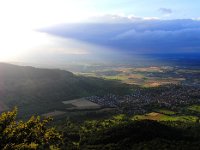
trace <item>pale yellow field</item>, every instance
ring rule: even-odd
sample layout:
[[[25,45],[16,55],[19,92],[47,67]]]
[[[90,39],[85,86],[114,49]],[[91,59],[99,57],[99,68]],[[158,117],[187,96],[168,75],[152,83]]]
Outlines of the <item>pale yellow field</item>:
[[[134,71],[145,72],[163,72],[163,70],[159,67],[145,67],[143,68],[135,68]]]
[[[67,104],[65,105],[70,104],[74,106],[74,107],[67,108],[67,110],[74,110],[89,109],[96,109],[101,108],[101,106],[97,104],[85,99],[86,98],[79,98],[81,99],[76,99],[67,101],[63,101],[63,104]]]
[[[51,112],[43,114],[42,115],[42,116],[47,117],[53,117],[65,114],[67,112],[61,111],[56,111],[58,110]]]

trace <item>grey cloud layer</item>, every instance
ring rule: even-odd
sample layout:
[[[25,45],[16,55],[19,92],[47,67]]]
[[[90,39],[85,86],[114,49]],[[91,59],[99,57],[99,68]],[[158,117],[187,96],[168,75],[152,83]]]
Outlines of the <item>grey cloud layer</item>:
[[[65,24],[46,29],[42,29],[41,31],[49,33],[55,35],[63,37],[70,38],[90,43],[99,45],[106,46],[119,50],[123,51],[146,52],[157,52],[161,53],[168,52],[200,52],[200,21],[190,20],[144,20],[140,20],[138,21],[122,23],[93,23],[71,24]]]

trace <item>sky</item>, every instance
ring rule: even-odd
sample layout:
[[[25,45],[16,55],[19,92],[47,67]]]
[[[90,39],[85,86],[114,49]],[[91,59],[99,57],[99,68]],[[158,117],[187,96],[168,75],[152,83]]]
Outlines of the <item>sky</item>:
[[[92,16],[101,15],[112,14],[126,16],[134,16],[147,18],[151,18],[153,17],[161,19],[196,19],[200,18],[200,10],[199,8],[200,4],[200,0],[194,0],[190,1],[186,0],[72,0],[10,0],[0,0],[0,14],[1,22],[6,26],[12,26],[13,23],[18,28],[34,28],[56,24],[70,22],[81,22],[88,18]]]
[[[171,52],[182,49],[178,51],[191,51],[195,52],[199,51],[200,44],[198,44],[200,31],[199,27],[200,13],[200,0],[194,0],[190,1],[188,0],[0,0],[0,55],[0,60],[10,60],[20,56],[20,58],[34,52],[39,55],[39,51],[47,54],[52,51],[51,47],[54,42],[54,51],[61,53],[62,48],[63,55],[72,54],[76,55],[90,53],[91,51],[86,48],[82,51],[80,47],[75,50],[76,44],[72,46],[69,44],[67,45],[62,43],[69,43],[68,39],[91,45],[88,47],[101,47],[106,51],[108,48],[112,50],[119,49],[122,51],[128,51],[126,50],[149,52],[156,49],[156,52],[162,52],[167,49],[171,49]],[[84,23],[89,24],[89,23],[114,24],[111,28],[110,33],[107,29],[102,35],[101,29],[106,29],[108,26],[101,26],[97,25],[92,27],[90,25],[84,27]],[[64,24],[67,28],[69,23],[77,23],[80,30],[68,27],[72,30],[70,31],[65,28],[57,28]],[[117,23],[134,24],[131,28],[127,25],[122,26],[116,26]],[[176,22],[172,21],[178,19],[190,19],[185,21]],[[46,29],[38,34],[38,30],[47,28]],[[136,25],[136,21],[140,21],[140,26]],[[156,40],[159,46],[153,45]],[[141,27],[143,31],[142,32],[137,29]],[[62,31],[65,35],[59,35]],[[93,35],[99,36],[99,38],[94,37]],[[146,40],[148,43],[141,42]],[[136,43],[132,42],[133,40],[138,42]],[[172,40],[178,41],[176,42],[171,42]],[[141,45],[148,45],[144,47]],[[161,22],[155,22],[159,20]],[[84,28],[84,32],[81,30]],[[68,40],[65,42],[62,40]],[[170,20],[169,22],[165,20]]]

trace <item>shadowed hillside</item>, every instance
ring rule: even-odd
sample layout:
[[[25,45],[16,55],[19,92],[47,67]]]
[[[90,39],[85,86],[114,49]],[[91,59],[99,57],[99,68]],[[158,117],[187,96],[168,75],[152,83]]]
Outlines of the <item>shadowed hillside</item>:
[[[11,64],[0,63],[0,101],[5,105],[11,108],[14,106],[18,106],[19,110],[19,116],[25,117],[25,115],[38,114],[45,113],[57,109],[65,109],[64,105],[60,102],[67,100],[78,98],[91,95],[99,95],[111,92],[113,93],[122,94],[129,92],[129,87],[116,81],[111,81],[90,77],[77,76],[70,72],[62,70],[56,69],[41,69],[32,67],[11,65]]]

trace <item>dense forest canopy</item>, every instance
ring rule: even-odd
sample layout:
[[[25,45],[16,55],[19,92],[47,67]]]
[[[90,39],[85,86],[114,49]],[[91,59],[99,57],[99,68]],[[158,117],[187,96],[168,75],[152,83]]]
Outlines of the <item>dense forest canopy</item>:
[[[82,123],[76,123],[67,119],[62,125],[57,125],[57,131],[55,128],[48,125],[50,119],[40,119],[40,117],[36,117],[32,116],[28,121],[16,121],[16,115],[17,111],[16,107],[13,111],[1,114],[0,119],[0,148],[5,150],[24,149],[43,149],[84,150],[92,149],[99,150],[111,150],[122,149],[126,150],[137,149],[169,149],[197,150],[200,145],[200,128],[199,123],[191,123],[176,121],[159,122],[150,120],[134,120],[124,115],[118,115],[111,118],[102,120],[98,120],[86,121]]]

